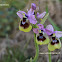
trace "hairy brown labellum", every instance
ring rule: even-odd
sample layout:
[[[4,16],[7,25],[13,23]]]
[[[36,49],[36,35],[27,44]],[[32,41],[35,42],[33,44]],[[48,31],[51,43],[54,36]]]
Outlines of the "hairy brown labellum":
[[[28,28],[30,24],[27,22],[24,24],[23,25],[21,20],[20,26],[24,28],[24,29]]]

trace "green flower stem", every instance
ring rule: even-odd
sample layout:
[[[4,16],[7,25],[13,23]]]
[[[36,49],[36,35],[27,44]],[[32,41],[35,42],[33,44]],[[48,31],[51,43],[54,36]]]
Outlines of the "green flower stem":
[[[52,51],[48,50],[49,60],[49,62],[51,62],[51,52]]]
[[[34,32],[34,39],[36,51],[35,58],[34,56],[33,62],[37,62],[37,61],[39,54],[39,47],[37,43],[36,42],[36,34]]]

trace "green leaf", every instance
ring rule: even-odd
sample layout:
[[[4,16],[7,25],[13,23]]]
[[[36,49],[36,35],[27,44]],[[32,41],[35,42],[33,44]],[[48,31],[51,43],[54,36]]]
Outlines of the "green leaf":
[[[49,15],[49,13],[47,13],[43,19],[39,19],[41,20],[40,24],[44,24],[47,19]]]
[[[30,62],[32,62],[32,58],[30,58]]]
[[[6,28],[7,31],[11,30],[11,28],[12,27],[8,26]]]
[[[59,60],[56,62],[60,62],[60,58]]]
[[[4,18],[3,18],[1,22],[2,23],[8,23],[8,20]]]

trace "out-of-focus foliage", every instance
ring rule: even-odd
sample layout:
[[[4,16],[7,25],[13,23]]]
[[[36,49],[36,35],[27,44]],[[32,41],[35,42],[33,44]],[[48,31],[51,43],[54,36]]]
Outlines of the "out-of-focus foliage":
[[[17,24],[18,18],[17,20],[18,16],[17,17],[16,13],[19,9],[20,9],[20,10],[25,8],[23,7],[25,7],[27,2],[29,1],[27,0],[6,0],[4,1],[0,0],[0,3],[3,4],[9,4],[9,6],[0,6],[0,36],[4,36],[9,33],[12,32],[15,27],[17,27],[18,22]],[[21,2],[20,3],[20,1],[21,1]]]
[[[62,3],[62,0],[60,0],[61,1]]]
[[[7,48],[7,54],[5,54],[3,59],[2,62],[25,62],[27,58],[26,55],[25,57],[23,52],[21,52],[20,47],[13,47],[11,48]]]

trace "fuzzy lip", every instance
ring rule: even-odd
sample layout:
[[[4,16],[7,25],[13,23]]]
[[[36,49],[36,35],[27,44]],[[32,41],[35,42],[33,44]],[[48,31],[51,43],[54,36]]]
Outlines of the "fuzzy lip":
[[[43,41],[47,39],[43,36],[42,35],[41,39],[39,35],[37,38],[38,41]]]
[[[52,37],[51,45],[54,45],[59,43],[59,40],[54,37]]]
[[[30,24],[26,22],[25,24],[22,24],[22,20],[20,26],[24,28],[24,29],[28,28]]]

